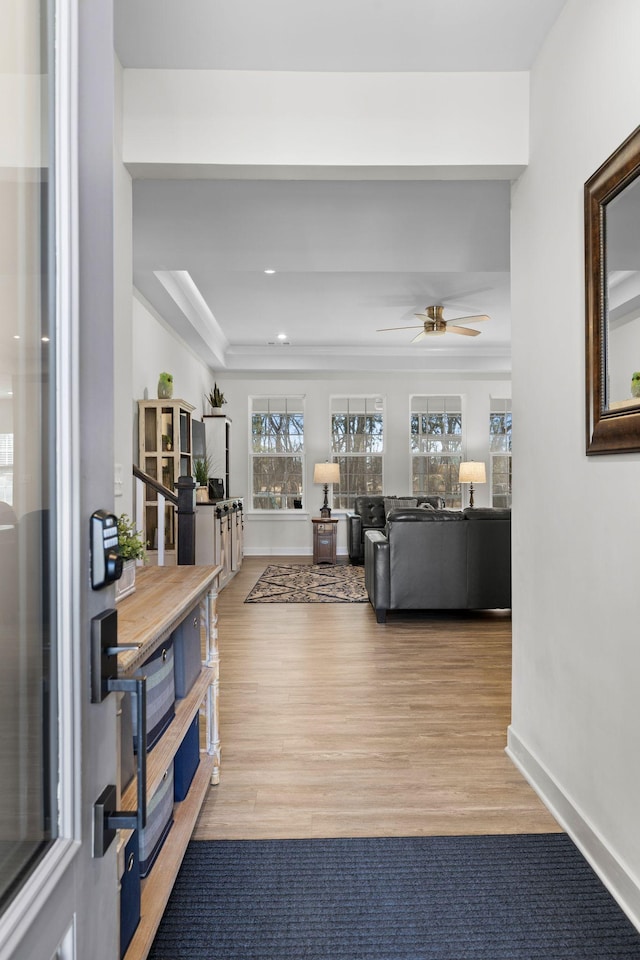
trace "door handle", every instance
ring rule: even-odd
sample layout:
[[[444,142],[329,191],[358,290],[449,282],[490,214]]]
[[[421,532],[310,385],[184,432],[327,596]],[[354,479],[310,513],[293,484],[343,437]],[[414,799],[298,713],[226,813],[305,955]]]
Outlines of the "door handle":
[[[126,692],[134,695],[136,702],[136,717],[140,748],[137,752],[137,805],[135,811],[127,811],[117,810],[117,792],[115,784],[108,784],[94,805],[94,840],[93,857],[102,857],[115,837],[117,829],[133,829],[142,830],[146,824],[147,816],[147,752],[142,748],[146,741],[147,726],[146,699],[146,676],[134,678],[108,678],[108,692]]]

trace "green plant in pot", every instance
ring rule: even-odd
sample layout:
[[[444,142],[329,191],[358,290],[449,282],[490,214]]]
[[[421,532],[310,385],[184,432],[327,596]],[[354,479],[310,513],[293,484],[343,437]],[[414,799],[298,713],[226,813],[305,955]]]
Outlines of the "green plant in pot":
[[[226,401],[222,391],[217,387],[217,383],[214,383],[214,388],[207,394],[205,398],[209,403],[213,410],[219,410]]]
[[[129,518],[127,514],[123,514],[118,517],[117,523],[119,552],[124,561],[133,560],[139,560],[146,561],[146,552],[144,540],[142,536],[136,529],[134,522]]]
[[[209,457],[199,458],[194,459],[193,468],[194,477],[199,485],[208,485],[208,479],[211,467],[211,462]]]
[[[193,473],[196,481],[199,486],[196,490],[196,500],[200,502],[205,501],[209,499],[208,488],[208,480],[211,469],[211,462],[209,457],[193,459]]]

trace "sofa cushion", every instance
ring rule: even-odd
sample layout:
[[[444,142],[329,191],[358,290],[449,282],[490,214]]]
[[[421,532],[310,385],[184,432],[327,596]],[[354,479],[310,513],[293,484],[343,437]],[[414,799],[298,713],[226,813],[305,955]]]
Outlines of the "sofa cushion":
[[[396,509],[417,508],[417,497],[410,498],[390,497],[384,497],[384,507],[385,515],[388,516],[389,510]]]
[[[363,532],[365,528],[375,527],[382,529],[385,523],[384,501],[382,495],[362,495],[355,498],[354,512],[361,518]]]
[[[463,512],[466,519],[471,521],[480,520],[511,520],[511,508],[473,507],[475,508],[465,508]]]
[[[453,522],[465,521],[465,515],[460,511],[431,509],[433,510],[425,510],[420,507],[415,508],[393,509],[390,513],[387,519],[387,529],[390,523],[403,523],[407,522],[422,523]]]

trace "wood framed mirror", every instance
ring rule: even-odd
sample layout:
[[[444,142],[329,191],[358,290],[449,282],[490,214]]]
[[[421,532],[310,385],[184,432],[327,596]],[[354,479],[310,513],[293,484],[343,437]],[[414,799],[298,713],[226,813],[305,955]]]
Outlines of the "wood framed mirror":
[[[586,182],[584,190],[585,218],[586,387],[586,453],[590,455],[640,451],[640,127],[638,127]]]

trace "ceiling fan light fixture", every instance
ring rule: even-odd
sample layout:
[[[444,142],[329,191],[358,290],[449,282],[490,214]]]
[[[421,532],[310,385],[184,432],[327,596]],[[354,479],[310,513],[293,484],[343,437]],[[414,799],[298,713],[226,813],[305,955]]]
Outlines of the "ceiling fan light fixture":
[[[478,336],[481,332],[472,328],[457,326],[459,322],[473,321],[477,322],[489,320],[489,316],[485,314],[460,317],[452,321],[448,321],[443,318],[443,305],[428,305],[423,312],[415,313],[415,317],[423,322],[423,330],[412,339],[411,343],[417,342],[426,337],[443,335],[449,333],[473,337]],[[381,328],[377,332],[384,332],[395,330],[416,329],[412,326],[400,326],[392,328]]]

